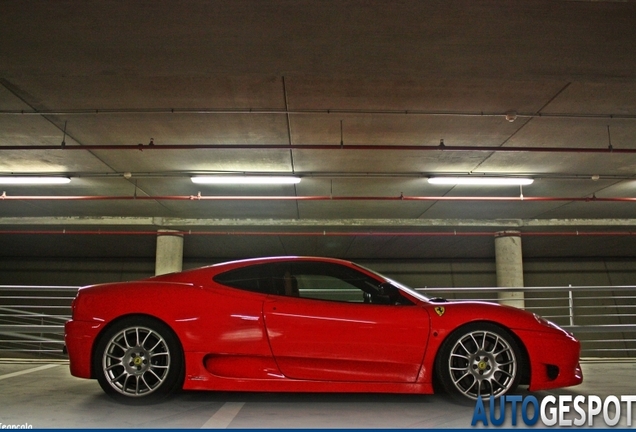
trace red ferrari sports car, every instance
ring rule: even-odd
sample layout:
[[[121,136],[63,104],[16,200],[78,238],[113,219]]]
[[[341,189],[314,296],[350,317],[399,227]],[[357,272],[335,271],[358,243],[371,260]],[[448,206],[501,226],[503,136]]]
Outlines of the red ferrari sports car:
[[[231,262],[131,282],[103,284],[81,288],[72,305],[72,318],[65,327],[72,376],[97,379],[104,391],[120,401],[138,402],[155,401],[178,389],[240,391],[430,393],[440,389],[460,398],[499,396],[512,392],[518,384],[528,384],[531,391],[575,385],[583,382],[579,362],[580,344],[572,335],[538,316],[518,309],[482,302],[453,302],[428,298],[407,287],[359,265],[336,259],[307,257],[272,257]]]

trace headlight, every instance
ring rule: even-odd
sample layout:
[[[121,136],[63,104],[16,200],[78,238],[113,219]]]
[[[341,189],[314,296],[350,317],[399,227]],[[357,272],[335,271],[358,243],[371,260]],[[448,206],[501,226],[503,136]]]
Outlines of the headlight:
[[[559,326],[547,320],[539,315],[535,313],[533,313],[533,315],[539,324],[550,328],[562,330]]]

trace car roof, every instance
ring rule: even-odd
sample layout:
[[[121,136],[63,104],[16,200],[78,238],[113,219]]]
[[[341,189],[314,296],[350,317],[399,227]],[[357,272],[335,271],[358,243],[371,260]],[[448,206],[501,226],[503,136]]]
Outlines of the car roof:
[[[229,261],[215,264],[207,267],[217,267],[221,266],[234,267],[241,267],[248,264],[258,264],[283,261],[315,261],[328,262],[351,265],[352,262],[340,259],[325,257],[303,256],[270,256],[268,257],[262,257]]]
[[[179,272],[156,276],[149,278],[146,280],[159,281],[180,281],[189,280],[190,277],[198,277],[209,274],[214,275],[226,271],[251,265],[281,262],[297,261],[323,262],[339,264],[349,266],[354,266],[352,262],[340,259],[325,257],[301,256],[269,256],[267,257],[262,257],[229,261],[218,263],[212,265],[190,269]]]

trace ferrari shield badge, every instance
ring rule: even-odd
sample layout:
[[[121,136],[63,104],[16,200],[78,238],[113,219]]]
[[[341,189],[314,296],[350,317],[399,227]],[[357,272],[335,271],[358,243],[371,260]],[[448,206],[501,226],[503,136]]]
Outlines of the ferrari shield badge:
[[[442,306],[436,306],[434,310],[440,317],[444,315],[445,311],[445,308]]]

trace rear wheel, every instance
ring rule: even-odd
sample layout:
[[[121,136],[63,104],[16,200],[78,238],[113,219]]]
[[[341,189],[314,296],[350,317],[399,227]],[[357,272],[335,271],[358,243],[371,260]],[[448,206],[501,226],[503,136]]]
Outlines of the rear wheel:
[[[117,322],[103,334],[98,343],[94,354],[93,363],[98,382],[104,391],[118,401],[135,404],[152,403],[164,398],[183,384],[183,354],[178,339],[167,325],[149,317],[130,317]]]
[[[460,328],[451,334],[440,349],[436,361],[436,370],[441,384],[445,391],[457,400],[476,400],[479,396],[485,398],[502,396],[515,390],[519,382],[522,371],[522,354],[513,336],[506,330],[496,325],[489,323],[473,323]]]

